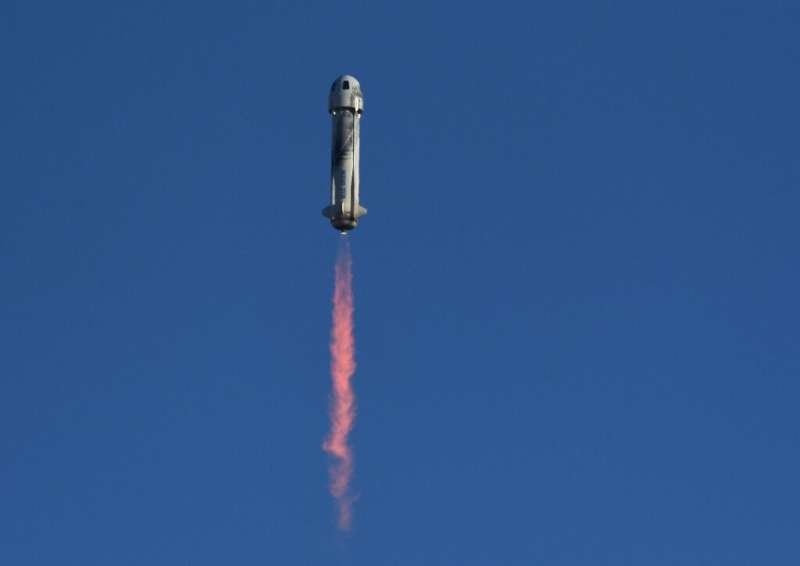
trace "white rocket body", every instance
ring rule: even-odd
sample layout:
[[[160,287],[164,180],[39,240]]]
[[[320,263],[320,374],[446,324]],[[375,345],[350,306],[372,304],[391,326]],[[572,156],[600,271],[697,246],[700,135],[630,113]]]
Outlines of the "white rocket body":
[[[364,106],[364,101],[359,82],[351,75],[342,75],[334,81],[330,91],[328,109],[332,118],[332,137],[330,203],[322,212],[330,220],[333,227],[342,232],[355,228],[358,222],[358,218],[366,214],[366,209],[360,206],[359,197],[360,121]]]

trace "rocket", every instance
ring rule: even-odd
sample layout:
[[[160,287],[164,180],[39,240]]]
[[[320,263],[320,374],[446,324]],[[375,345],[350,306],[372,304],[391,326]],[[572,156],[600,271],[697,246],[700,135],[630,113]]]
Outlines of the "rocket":
[[[356,227],[359,218],[367,213],[366,209],[359,204],[360,121],[364,106],[364,101],[359,82],[354,76],[342,75],[333,82],[329,95],[328,109],[332,119],[332,139],[330,193],[330,205],[323,209],[322,214],[329,219],[333,227],[343,233]]]

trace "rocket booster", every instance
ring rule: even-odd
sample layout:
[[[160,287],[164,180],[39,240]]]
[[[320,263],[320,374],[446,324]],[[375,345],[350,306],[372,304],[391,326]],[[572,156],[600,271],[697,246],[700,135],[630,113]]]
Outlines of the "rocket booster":
[[[359,197],[360,121],[364,106],[364,100],[358,80],[349,75],[342,75],[333,82],[329,95],[328,110],[332,118],[332,145],[331,160],[330,205],[321,211],[325,217],[329,218],[333,227],[343,233],[356,227],[359,218],[367,213],[366,209],[360,206]]]

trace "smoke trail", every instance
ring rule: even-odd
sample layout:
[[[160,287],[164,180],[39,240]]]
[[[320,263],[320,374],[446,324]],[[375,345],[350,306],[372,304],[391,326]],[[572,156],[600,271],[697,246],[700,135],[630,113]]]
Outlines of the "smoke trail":
[[[355,400],[351,382],[355,369],[353,322],[352,272],[349,244],[345,239],[340,245],[335,270],[335,285],[333,299],[333,322],[330,345],[331,357],[331,375],[333,388],[330,415],[330,431],[323,445],[324,451],[332,455],[335,460],[330,469],[330,492],[337,501],[339,514],[338,523],[340,529],[346,530],[350,528],[352,513],[352,497],[349,492],[349,485],[353,472],[353,457],[352,450],[348,443],[348,436],[353,427],[355,416]]]

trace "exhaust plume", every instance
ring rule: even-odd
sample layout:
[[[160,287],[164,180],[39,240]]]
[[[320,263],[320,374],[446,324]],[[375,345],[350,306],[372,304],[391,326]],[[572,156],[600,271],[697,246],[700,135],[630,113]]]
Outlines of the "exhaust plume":
[[[352,498],[349,488],[354,466],[352,450],[348,442],[348,437],[353,427],[355,418],[355,399],[351,381],[356,368],[354,350],[352,280],[351,257],[348,241],[344,240],[340,245],[335,268],[335,280],[331,340],[330,344],[331,360],[332,393],[330,413],[330,431],[323,444],[323,450],[335,458],[330,468],[330,491],[338,506],[338,527],[343,530],[349,530],[352,518]]]

